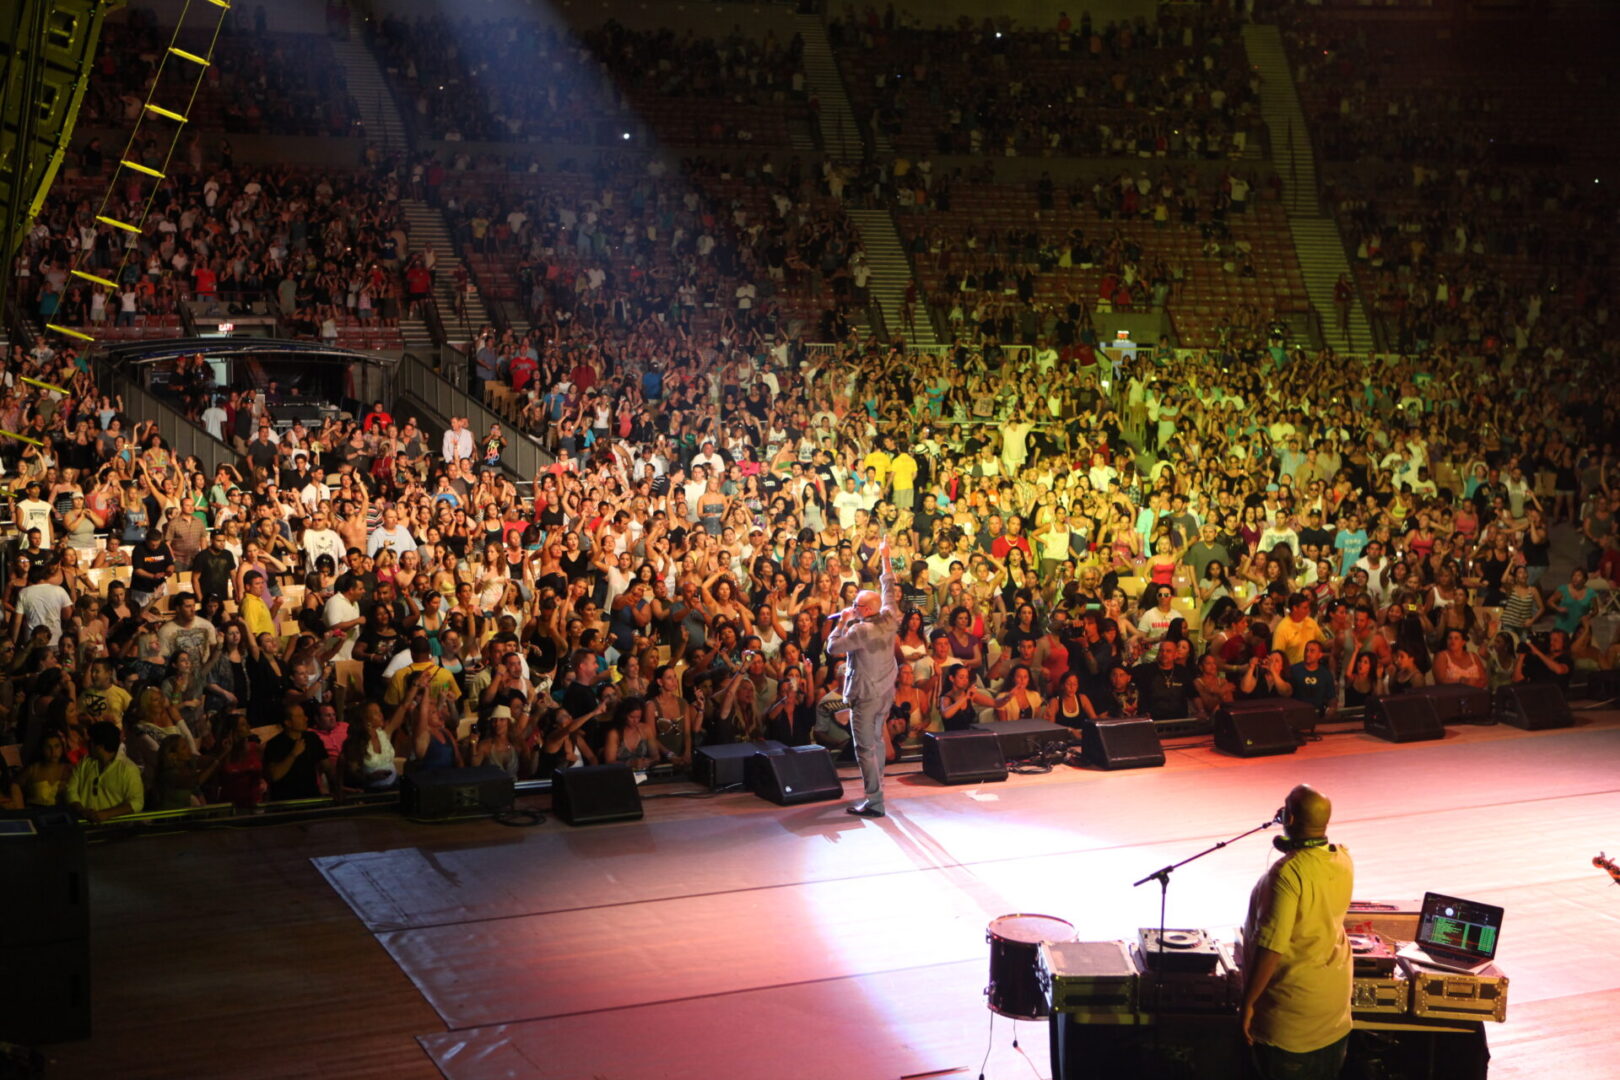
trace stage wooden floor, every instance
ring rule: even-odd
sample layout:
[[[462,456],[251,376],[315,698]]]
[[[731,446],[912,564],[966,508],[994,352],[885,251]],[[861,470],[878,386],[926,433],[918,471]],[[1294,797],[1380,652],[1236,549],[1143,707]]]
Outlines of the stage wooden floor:
[[[1620,849],[1620,713],[1581,713],[1577,729],[1536,734],[1505,728],[1452,728],[1444,742],[1392,746],[1359,734],[1335,734],[1288,757],[1237,761],[1204,748],[1172,750],[1167,768],[1113,774],[1070,769],[979,787],[941,788],[917,774],[889,779],[890,817],[862,822],[833,802],[783,809],[745,795],[649,799],[644,822],[572,829],[553,821],[529,830],[478,822],[428,828],[385,817],[141,839],[93,847],[95,1039],[53,1048],[53,1076],[454,1078],[880,1080],[952,1070],[995,1078],[1048,1077],[1046,1026],[997,1022],[988,1041],[986,923],[1007,912],[1038,912],[1070,920],[1084,939],[1127,938],[1158,919],[1158,889],[1129,887],[1137,877],[1267,819],[1294,782],[1312,781],[1336,801],[1335,837],[1355,853],[1360,898],[1412,898],[1431,888],[1506,906],[1500,961],[1511,978],[1508,1023],[1487,1025],[1494,1077],[1610,1078],[1618,1074],[1608,1032],[1620,1003],[1620,893],[1589,861],[1599,849]],[[1225,928],[1240,920],[1249,888],[1273,852],[1262,835],[1179,871],[1169,893],[1169,925]]]

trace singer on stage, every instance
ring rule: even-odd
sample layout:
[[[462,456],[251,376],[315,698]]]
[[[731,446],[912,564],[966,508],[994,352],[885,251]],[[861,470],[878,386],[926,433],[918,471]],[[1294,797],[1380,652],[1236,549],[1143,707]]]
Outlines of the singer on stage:
[[[1343,845],[1329,843],[1326,833],[1332,803],[1309,785],[1295,786],[1279,814],[1287,835],[1274,843],[1287,854],[1270,866],[1252,891],[1244,933],[1242,1030],[1252,1048],[1258,1074],[1266,1080],[1331,1080],[1340,1074],[1352,1025],[1351,1006],[1353,959],[1343,922],[1353,893],[1353,862]]]
[[[882,784],[885,753],[883,726],[893,704],[898,670],[894,647],[901,619],[899,587],[892,566],[889,543],[885,537],[879,548],[881,594],[867,589],[857,594],[853,606],[835,616],[836,623],[826,641],[825,650],[830,655],[847,657],[843,694],[851,709],[851,728],[864,786],[864,799],[846,808],[850,814],[878,818],[885,816]]]

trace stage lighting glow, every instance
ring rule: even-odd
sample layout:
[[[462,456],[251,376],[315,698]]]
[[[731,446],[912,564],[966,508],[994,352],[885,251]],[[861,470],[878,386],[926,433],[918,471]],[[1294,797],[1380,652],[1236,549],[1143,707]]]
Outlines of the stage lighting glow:
[[[627,141],[631,139],[631,132],[622,132],[622,139]]]

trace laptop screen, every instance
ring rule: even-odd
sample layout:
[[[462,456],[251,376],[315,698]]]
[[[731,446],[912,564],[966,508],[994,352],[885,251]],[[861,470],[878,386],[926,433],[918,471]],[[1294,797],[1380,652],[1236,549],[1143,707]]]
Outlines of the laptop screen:
[[[1432,893],[1425,893],[1416,944],[1437,956],[1457,959],[1471,964],[1491,961],[1495,957],[1504,908]]]

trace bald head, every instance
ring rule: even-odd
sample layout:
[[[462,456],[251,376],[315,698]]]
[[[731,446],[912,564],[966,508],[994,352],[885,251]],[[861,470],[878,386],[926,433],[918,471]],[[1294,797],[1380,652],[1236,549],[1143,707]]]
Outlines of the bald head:
[[[878,592],[871,590],[861,590],[856,597],[854,606],[857,613],[862,619],[869,619],[874,617],[881,611],[882,599]]]
[[[1292,839],[1315,839],[1325,837],[1331,814],[1331,800],[1308,784],[1299,784],[1289,793],[1285,805],[1286,813],[1285,830]]]

